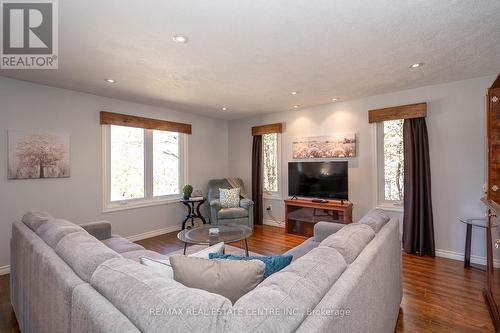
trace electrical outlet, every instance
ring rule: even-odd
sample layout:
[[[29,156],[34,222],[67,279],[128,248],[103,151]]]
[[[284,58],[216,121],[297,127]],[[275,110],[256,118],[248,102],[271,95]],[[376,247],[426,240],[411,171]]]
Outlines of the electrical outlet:
[[[269,204],[266,208],[267,211],[272,211],[272,206],[270,205]]]

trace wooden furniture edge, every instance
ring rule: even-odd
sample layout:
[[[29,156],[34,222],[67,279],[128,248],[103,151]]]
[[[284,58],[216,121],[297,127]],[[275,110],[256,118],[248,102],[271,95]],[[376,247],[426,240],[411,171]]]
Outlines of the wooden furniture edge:
[[[484,289],[483,292],[483,296],[487,305],[488,310],[490,314],[495,330],[495,333],[500,333],[500,313],[498,312],[498,308],[496,303],[492,294],[488,289]]]
[[[288,235],[289,231],[289,220],[288,216],[289,206],[322,209],[334,211],[339,211],[343,212],[343,223],[346,224],[352,223],[352,214],[353,204],[350,202],[341,203],[337,201],[331,201],[326,203],[314,202],[311,200],[300,199],[296,200],[290,199],[284,199],[285,207],[285,231]]]
[[[422,102],[424,103],[419,103],[378,109],[370,110],[368,111],[369,119],[369,123],[380,122],[392,120],[403,119],[408,119],[415,118],[426,117],[427,113],[427,102]]]
[[[104,111],[100,111],[100,121],[101,125],[113,125],[133,127],[157,130],[176,132],[188,134],[192,134],[192,124],[181,123],[163,120],[142,117],[130,115],[116,113]]]
[[[500,74],[499,74],[495,81],[493,83],[491,87],[489,88],[492,89],[500,88]]]
[[[273,124],[272,124],[257,126],[252,127],[252,136],[256,136],[265,134],[278,133],[282,133],[283,128],[282,123],[275,123]]]

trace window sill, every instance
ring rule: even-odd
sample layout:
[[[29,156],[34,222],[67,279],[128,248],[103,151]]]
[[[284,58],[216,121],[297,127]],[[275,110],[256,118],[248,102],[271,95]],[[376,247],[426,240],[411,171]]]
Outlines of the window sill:
[[[173,197],[161,199],[143,200],[125,202],[117,203],[111,203],[107,205],[103,208],[103,213],[106,213],[119,211],[133,209],[148,207],[169,204],[176,203],[180,202],[181,196]]]
[[[272,200],[282,200],[282,199],[281,195],[272,193],[266,194],[265,192],[263,195],[263,199]]]
[[[403,206],[399,206],[388,204],[377,204],[375,208],[377,209],[394,212],[398,212],[402,213],[404,212],[404,208]]]

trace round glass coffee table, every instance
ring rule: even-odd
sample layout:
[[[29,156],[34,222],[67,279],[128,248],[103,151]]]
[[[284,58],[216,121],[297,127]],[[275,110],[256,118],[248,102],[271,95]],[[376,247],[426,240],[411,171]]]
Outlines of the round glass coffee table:
[[[210,246],[220,242],[229,243],[244,240],[245,250],[245,255],[249,257],[247,238],[253,234],[253,230],[249,227],[241,225],[202,225],[189,229],[185,229],[179,232],[177,236],[179,240],[184,241],[184,254],[186,254],[186,249],[188,244],[208,245]]]

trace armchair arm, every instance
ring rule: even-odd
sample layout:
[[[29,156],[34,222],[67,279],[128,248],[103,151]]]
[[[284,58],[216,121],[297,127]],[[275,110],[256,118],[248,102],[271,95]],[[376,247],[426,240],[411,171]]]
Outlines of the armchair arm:
[[[243,199],[240,200],[240,207],[246,209],[246,210],[250,210],[254,204],[254,202],[252,200],[243,198],[245,199]]]
[[[324,239],[340,230],[341,229],[346,225],[342,223],[328,222],[319,222],[314,225],[314,240],[317,242],[322,242]]]
[[[212,208],[215,209],[220,210],[222,207],[219,199],[215,199],[210,201],[210,206],[212,210]]]
[[[219,211],[222,207],[220,201],[221,200],[215,199],[210,201],[210,223],[214,224],[218,224],[218,213]]]
[[[103,240],[106,239],[111,238],[111,225],[109,222],[105,221],[96,221],[98,222],[93,222],[87,223],[80,225],[80,226],[90,234],[99,240]]]

